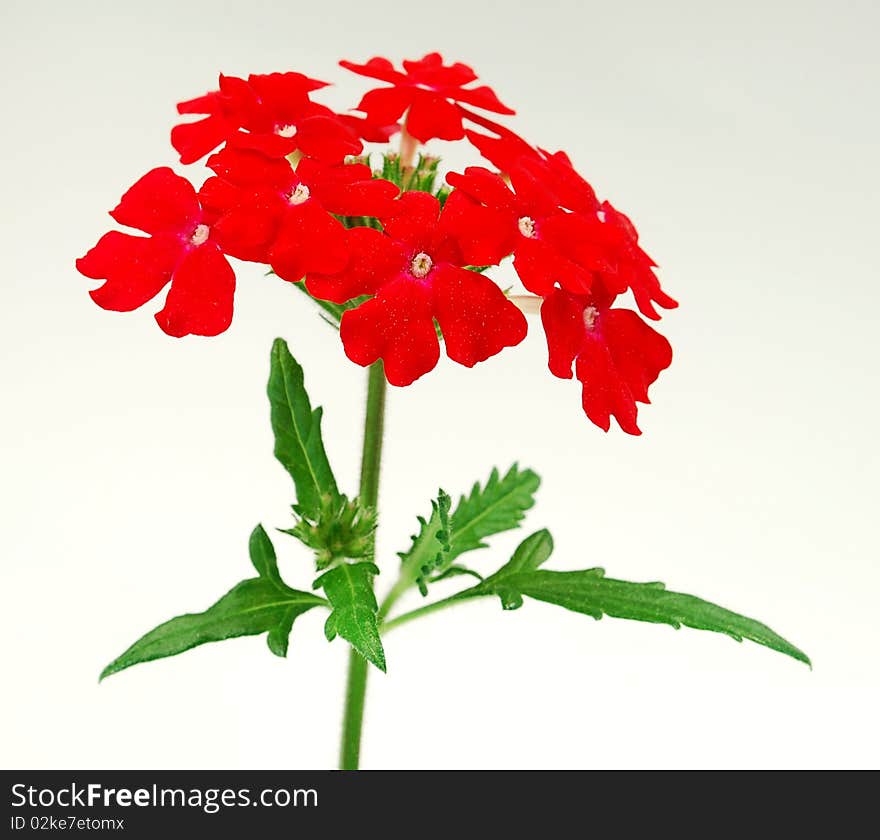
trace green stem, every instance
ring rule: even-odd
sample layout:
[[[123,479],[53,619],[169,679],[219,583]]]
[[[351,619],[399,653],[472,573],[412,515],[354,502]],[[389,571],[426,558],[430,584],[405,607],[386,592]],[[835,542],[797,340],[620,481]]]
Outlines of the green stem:
[[[377,361],[369,369],[359,496],[362,503],[375,509],[377,505],[383,439],[386,383],[382,361]],[[368,662],[352,648],[350,652],[340,753],[340,770],[358,770],[368,669]]]
[[[480,597],[483,593],[470,593],[466,592],[458,593],[447,598],[421,607],[400,615],[382,624],[381,629],[383,633],[412,620],[455,605],[471,598]]]

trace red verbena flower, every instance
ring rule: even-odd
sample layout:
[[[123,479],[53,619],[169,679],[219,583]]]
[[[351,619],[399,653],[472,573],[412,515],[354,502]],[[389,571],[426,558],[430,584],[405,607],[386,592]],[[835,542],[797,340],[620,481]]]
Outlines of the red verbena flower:
[[[296,151],[330,162],[339,162],[347,155],[358,154],[362,148],[356,122],[341,120],[330,108],[311,101],[310,93],[328,84],[294,72],[249,75],[247,79],[221,75],[218,90],[178,104],[178,113],[204,115],[202,119],[177,125],[171,131],[171,141],[183,164],[195,162],[224,143],[252,149],[273,157],[281,157]],[[381,130],[364,123],[365,129],[380,137]]]
[[[205,182],[200,193],[203,202],[217,219],[213,230],[226,253],[242,259],[268,263],[279,276],[296,283],[308,272],[333,273],[342,269],[348,260],[345,229],[339,220],[330,215],[381,216],[391,212],[399,188],[385,180],[373,178],[369,166],[361,164],[328,165],[312,158],[301,158],[295,170],[285,158],[269,158],[250,150],[227,147],[208,159],[208,165],[217,175]]]
[[[493,112],[507,115],[516,113],[502,103],[491,88],[485,86],[465,87],[478,78],[471,67],[461,63],[445,65],[440,54],[435,52],[426,55],[418,61],[408,60],[403,61],[404,72],[398,71],[387,58],[373,57],[365,65],[341,60],[340,65],[358,74],[386,82],[392,86],[372,89],[364,95],[356,109],[367,114],[370,123],[381,125],[398,122],[407,110],[406,128],[410,135],[423,143],[435,138],[457,141],[465,136],[462,121],[463,111],[461,103]]]
[[[461,267],[466,263],[456,236],[448,228],[438,198],[423,192],[405,192],[396,200],[396,213],[382,219],[385,234],[365,226],[348,230],[349,262],[343,270],[333,275],[310,274],[305,281],[310,292],[319,297],[341,303],[366,294],[374,296],[343,314],[340,331],[347,356],[364,367],[382,358],[389,383],[400,386],[407,385],[435,367],[439,357],[439,344],[435,321],[439,324],[450,359],[469,367],[521,341],[528,330],[523,314],[488,277]]]
[[[609,307],[608,297],[574,295],[558,288],[546,297],[540,310],[547,339],[550,371],[560,378],[572,378],[572,365],[582,386],[582,404],[588,419],[607,432],[610,426],[610,417],[614,416],[623,431],[633,435],[641,434],[637,424],[637,402],[649,403],[648,388],[671,362],[672,351],[668,341],[648,325],[633,311]]]
[[[525,287],[536,295],[548,295],[557,283],[573,292],[588,293],[592,282],[591,272],[606,267],[600,250],[589,256],[583,240],[588,224],[580,215],[567,212],[562,208],[545,165],[537,161],[524,161],[510,172],[510,185],[497,174],[481,167],[468,167],[463,174],[450,172],[445,180],[459,192],[466,195],[483,208],[475,224],[473,211],[463,214],[457,231],[465,243],[466,257],[475,264],[491,264],[509,253],[514,253],[514,266]],[[465,205],[460,201],[453,204],[457,210]],[[577,263],[571,258],[576,251],[580,259]]]
[[[119,223],[147,233],[147,237],[112,231],[104,235],[92,249],[76,263],[77,269],[88,278],[105,280],[104,284],[90,293],[94,301],[105,310],[131,311],[150,301],[171,281],[171,285],[163,309],[154,316],[164,332],[177,337],[189,334],[212,336],[227,330],[232,318],[235,277],[233,271],[214,238],[193,186],[169,168],[161,167],[149,171],[127,191],[110,215]]]

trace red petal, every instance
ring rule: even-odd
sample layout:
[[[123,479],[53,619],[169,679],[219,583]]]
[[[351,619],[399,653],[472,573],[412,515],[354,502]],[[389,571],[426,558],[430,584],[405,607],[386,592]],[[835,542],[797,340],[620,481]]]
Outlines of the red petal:
[[[342,67],[360,75],[381,80],[393,84],[399,84],[407,81],[406,75],[395,69],[393,65],[388,59],[380,57],[373,57],[365,64],[358,64],[345,60],[338,62]]]
[[[483,167],[472,166],[466,168],[464,174],[453,172],[447,173],[446,180],[450,185],[462,190],[475,199],[491,207],[508,211],[511,214],[516,212],[516,197],[501,176]]]
[[[439,358],[439,343],[432,316],[430,293],[424,285],[401,277],[383,286],[378,295],[343,315],[340,328],[340,334],[347,356],[358,365],[367,366],[379,359],[383,359],[386,378],[393,385],[404,387],[434,368]]]
[[[155,317],[161,329],[169,335],[179,337],[190,334],[206,336],[214,336],[228,329],[232,319],[235,282],[234,272],[216,244],[209,242],[192,250],[176,268],[164,307]]]
[[[471,67],[460,62],[450,65],[444,65],[442,57],[438,52],[427,53],[421,60],[404,60],[403,65],[411,81],[428,86],[436,88],[458,87],[469,83],[477,79],[477,75]]]
[[[410,104],[414,95],[414,89],[409,87],[392,87],[388,88],[378,88],[365,93],[356,109],[365,112],[371,122],[380,124],[397,123]]]
[[[437,227],[440,210],[440,203],[437,198],[427,193],[419,191],[403,192],[395,201],[392,215],[381,218],[385,232],[392,238],[409,244],[417,248],[426,248],[433,238]]]
[[[424,143],[434,138],[449,140],[457,140],[465,137],[460,113],[456,106],[437,93],[416,89],[413,95],[409,112],[406,121],[406,129],[416,139]]]
[[[190,234],[201,220],[201,210],[195,190],[188,180],[176,174],[168,167],[160,167],[152,170],[139,179],[123,196],[119,204],[110,214],[119,223],[152,234],[171,232],[175,233]]]
[[[440,265],[431,274],[435,315],[440,325],[446,345],[447,354],[452,360],[469,367],[496,354],[505,347],[517,345],[526,335],[527,325],[524,315],[489,278],[481,274],[449,265]]]
[[[637,435],[641,434],[637,424],[637,407],[627,386],[616,369],[608,347],[600,340],[595,338],[584,342],[576,367],[577,377],[582,383],[582,404],[585,412],[590,420],[605,431],[609,431],[611,415],[615,417],[622,430],[628,434]]]
[[[307,273],[333,274],[342,270],[348,259],[345,229],[340,222],[324,210],[316,201],[308,200],[303,204],[291,207],[285,212],[278,234],[268,254],[270,265],[280,277],[291,282],[299,282]]]
[[[103,236],[87,254],[75,263],[79,272],[92,279],[102,279],[106,281],[102,286],[90,292],[92,299],[102,308],[115,311],[132,311],[152,299],[168,282],[182,249],[180,241],[171,236],[142,237],[111,231]]]
[[[298,149],[295,137],[284,137],[271,132],[249,132],[237,131],[228,138],[228,146],[243,149],[247,149],[271,158],[282,158]]]
[[[379,125],[365,118],[349,114],[341,114],[337,117],[342,123],[350,128],[359,137],[368,142],[386,143],[400,128],[396,121],[386,125]]]
[[[171,141],[172,145],[179,155],[181,164],[194,163],[221,145],[232,133],[234,129],[225,118],[218,116],[210,116],[196,122],[179,124],[171,129]]]
[[[492,89],[487,86],[480,86],[470,89],[460,89],[449,95],[457,102],[463,102],[492,112],[509,115],[514,115],[516,112],[502,103]]]
[[[622,309],[609,309],[601,315],[601,329],[619,374],[628,387],[635,401],[648,403],[648,388],[657,378],[660,372],[668,367],[672,360],[672,349],[667,339],[650,327],[633,311]]]
[[[525,141],[512,132],[505,132],[497,137],[488,136],[472,131],[467,131],[466,135],[469,141],[477,148],[481,155],[503,172],[508,172],[520,165],[523,159],[537,156],[537,152]],[[467,116],[474,121],[474,116],[461,109]]]
[[[541,316],[547,341],[549,358],[548,364],[551,371],[556,377],[568,379],[572,378],[572,365],[584,342],[586,330],[583,316],[586,304],[561,290],[554,290],[545,299],[541,307]]]
[[[234,146],[227,146],[207,160],[206,165],[225,180],[237,186],[250,188],[271,187],[283,191],[295,185],[298,180],[290,163],[283,158],[271,158],[252,150]]]
[[[372,228],[358,227],[347,231],[346,237],[349,256],[346,266],[339,272],[331,275],[311,273],[306,277],[306,284],[310,293],[325,300],[341,303],[362,295],[375,294],[379,288],[401,272],[406,258],[401,248],[383,233]]]
[[[242,199],[244,192],[240,187],[235,186],[216,176],[211,176],[204,183],[200,189],[198,195],[203,211],[202,222],[211,226],[223,215],[238,204]]]
[[[341,162],[346,156],[360,154],[364,145],[353,131],[334,118],[323,116],[315,116],[299,122],[294,138],[298,149],[304,154],[331,163]]]
[[[557,283],[564,288],[576,293],[585,293],[589,291],[591,283],[591,277],[584,269],[564,257],[550,244],[539,238],[519,237],[515,250],[514,267],[525,287],[533,293],[542,296],[549,295]]]
[[[245,195],[217,221],[213,229],[213,234],[223,250],[229,255],[240,259],[257,262],[267,262],[270,248],[275,240],[289,205],[274,191],[263,190],[250,192]]]
[[[510,254],[517,240],[517,225],[511,214],[478,204],[457,188],[446,200],[440,219],[440,229],[455,238],[464,262],[474,266],[494,265]]]

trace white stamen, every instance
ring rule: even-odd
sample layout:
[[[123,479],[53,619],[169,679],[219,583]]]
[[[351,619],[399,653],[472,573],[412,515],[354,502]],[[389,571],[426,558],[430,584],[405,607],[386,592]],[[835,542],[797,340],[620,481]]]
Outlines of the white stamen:
[[[296,134],[297,130],[296,126],[292,125],[284,125],[276,127],[275,134],[281,137],[288,138],[292,138]]]
[[[195,246],[199,246],[208,240],[210,230],[208,225],[204,224],[199,224],[195,229],[191,237],[191,243]]]
[[[606,220],[606,215],[605,211],[601,210],[597,211],[597,216],[599,220],[599,221],[604,223]]]
[[[419,252],[412,260],[411,265],[411,272],[413,276],[420,279],[425,277],[431,271],[433,264],[431,257],[427,254],[423,252]]]
[[[310,190],[305,184],[300,183],[291,194],[288,200],[290,205],[298,205],[303,203],[310,198]]]
[[[518,227],[521,234],[527,238],[533,238],[535,235],[535,222],[530,216],[524,216],[518,219]]]
[[[592,330],[599,313],[595,307],[591,306],[587,306],[583,313],[583,318],[584,324],[588,330]]]

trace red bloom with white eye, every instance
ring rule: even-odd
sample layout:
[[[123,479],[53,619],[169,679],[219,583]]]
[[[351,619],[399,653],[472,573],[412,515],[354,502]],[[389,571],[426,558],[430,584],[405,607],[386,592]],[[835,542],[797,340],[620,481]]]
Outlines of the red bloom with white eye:
[[[163,309],[154,316],[164,332],[177,337],[189,334],[212,336],[227,330],[232,318],[235,279],[233,271],[215,240],[195,191],[189,182],[166,167],[152,169],[127,191],[110,215],[119,223],[147,233],[147,238],[111,230],[85,256],[77,260],[77,269],[88,278],[105,280],[104,284],[90,293],[94,301],[105,310],[130,311],[143,305],[160,293],[170,280],[171,285]]]
[[[373,178],[369,167],[361,164],[329,165],[310,158],[302,158],[295,171],[286,159],[268,158],[254,151],[228,147],[209,158],[208,165],[218,176],[205,182],[200,195],[217,219],[215,229],[217,238],[227,253],[242,259],[268,263],[279,276],[296,283],[308,272],[332,273],[341,270],[347,262],[347,249],[344,226],[330,213],[339,215],[378,216],[391,212],[398,188],[389,182]]]
[[[460,106],[464,104],[501,114],[516,113],[500,101],[492,89],[486,86],[465,87],[478,78],[471,67],[461,63],[445,65],[440,53],[429,53],[418,61],[408,60],[403,61],[404,72],[398,71],[387,58],[375,57],[364,64],[341,61],[341,66],[357,74],[387,82],[392,87],[376,88],[366,93],[356,109],[366,113],[370,122],[381,125],[398,122],[407,110],[406,130],[419,141],[426,142],[432,139],[457,140],[465,137],[462,118],[466,113]]]
[[[610,417],[614,416],[623,431],[633,435],[641,434],[637,424],[637,402],[649,403],[648,388],[671,362],[672,351],[668,341],[649,326],[633,311],[608,307],[609,299],[595,296],[573,295],[560,289],[553,292],[542,302],[541,315],[547,339],[550,371],[560,378],[572,378],[572,365],[577,378],[582,384],[582,403],[589,420],[607,432],[610,426]]]
[[[221,75],[218,90],[179,104],[178,113],[204,115],[202,119],[177,125],[171,131],[171,141],[183,164],[195,162],[224,143],[255,150],[272,157],[282,157],[296,151],[330,162],[340,162],[347,155],[358,154],[363,147],[353,123],[344,124],[331,109],[310,100],[310,93],[328,84],[294,72],[250,75],[247,80],[236,77]]]
[[[535,161],[524,161],[510,172],[510,187],[499,175],[481,167],[468,167],[463,174],[449,173],[446,180],[460,192],[481,205],[482,213],[477,212],[478,222],[473,221],[474,211],[463,213],[460,222],[452,211],[463,209],[466,203],[459,199],[449,207],[456,229],[463,242],[466,258],[474,264],[491,264],[512,251],[514,255],[514,266],[525,287],[535,294],[544,296],[550,293],[557,283],[573,292],[586,293],[590,291],[593,271],[606,267],[602,253],[596,250],[589,261],[583,240],[586,223],[580,215],[564,212],[545,164]],[[576,250],[580,259],[576,263],[571,256]]]
[[[388,381],[393,385],[406,386],[435,367],[439,357],[439,343],[434,321],[440,326],[449,358],[469,368],[524,339],[527,328],[524,316],[489,278],[461,267],[465,263],[460,244],[448,227],[438,199],[424,192],[408,192],[399,197],[394,215],[382,219],[385,234],[365,226],[348,231],[349,265],[334,275],[310,274],[305,281],[311,293],[321,298],[341,303],[362,295],[374,296],[342,316],[340,332],[347,356],[364,367],[382,358]]]

